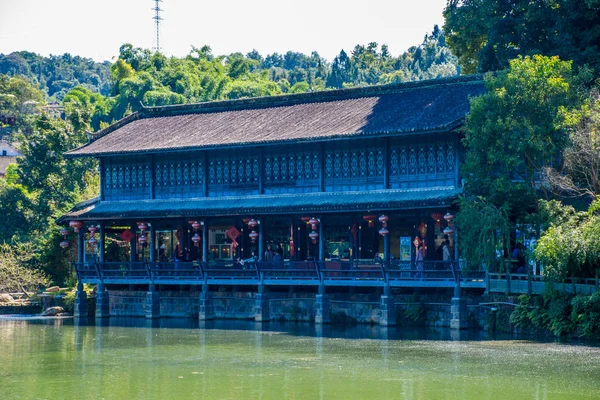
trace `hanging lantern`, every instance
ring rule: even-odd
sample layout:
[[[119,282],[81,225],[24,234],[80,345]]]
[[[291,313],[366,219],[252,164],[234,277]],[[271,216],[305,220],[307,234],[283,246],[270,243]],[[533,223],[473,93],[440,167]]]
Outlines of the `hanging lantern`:
[[[143,233],[148,229],[148,225],[146,223],[142,222],[138,222],[138,229]]]
[[[454,229],[451,227],[450,226],[446,227],[443,231],[443,232],[445,235],[449,235],[453,233],[454,233]]]
[[[69,230],[63,227],[64,228],[60,229],[59,234],[65,238],[66,239],[67,234],[68,236]]]
[[[310,223],[311,217],[309,216],[304,216],[300,218],[302,219],[301,220],[308,225]]]
[[[431,216],[431,218],[437,222],[440,222],[441,220],[444,216],[442,213],[432,213]]]
[[[379,234],[384,237],[388,235],[389,234],[389,230],[385,227],[383,227],[383,228],[379,230]]]
[[[254,219],[253,218],[248,222],[248,226],[252,229],[255,228],[258,224],[258,222]]]
[[[201,239],[198,233],[197,232],[192,238],[191,240],[194,242],[194,246],[197,247],[199,247],[199,241],[200,243]]]
[[[387,226],[387,222],[389,219],[390,218],[386,215],[382,214],[379,218],[379,220],[382,224],[384,228],[385,227]]]
[[[89,229],[88,230],[93,237],[98,229],[96,226],[95,226],[91,226],[87,228]]]
[[[368,214],[370,215],[365,215],[364,214],[363,219],[368,222],[368,227],[372,228],[372,227],[376,226],[374,225],[374,221],[378,218],[377,217],[376,215]]]
[[[452,221],[454,219],[454,215],[453,215],[448,212],[444,215],[444,217],[443,218],[448,222]]]
[[[93,246],[95,246],[96,245],[98,241],[97,240],[93,235],[88,241],[89,244]]]
[[[251,237],[252,243],[255,243],[259,236],[259,234],[255,231],[253,230],[249,235],[250,239]]]
[[[312,217],[309,221],[308,223],[312,226],[312,230],[316,230],[319,223],[319,222],[316,218]]]
[[[79,232],[79,229],[83,227],[84,225],[82,221],[78,221],[74,220],[69,222],[69,226],[73,228],[75,232]]]
[[[316,231],[312,231],[309,235],[309,238],[312,239],[312,243],[315,244],[316,244],[317,238],[318,240],[319,235]]]
[[[144,234],[142,234],[138,239],[138,240],[142,245],[146,243],[147,241],[147,236]]]
[[[248,225],[251,220],[251,218],[243,218],[243,220],[242,220],[245,225]]]
[[[424,221],[421,221],[418,227],[418,231],[420,234],[422,239],[425,239],[427,232],[427,223],[426,225]]]
[[[191,223],[192,228],[196,231],[201,227],[201,224],[197,221],[193,221],[192,225]]]
[[[69,246],[69,242],[67,241],[61,241],[63,242],[59,242],[61,243],[59,244],[61,248],[65,249],[66,248]]]

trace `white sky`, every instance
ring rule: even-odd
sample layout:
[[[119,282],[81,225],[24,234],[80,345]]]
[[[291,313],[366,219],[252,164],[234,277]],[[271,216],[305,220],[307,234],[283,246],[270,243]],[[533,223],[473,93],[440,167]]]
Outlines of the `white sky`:
[[[316,50],[322,56],[331,61],[343,47],[349,53],[356,44],[366,44],[373,41],[388,45],[393,55],[397,55],[413,45],[420,44],[425,34],[431,31],[434,24],[443,25],[442,11],[447,0],[234,0],[224,1],[164,0],[161,4],[163,19],[161,33],[161,46],[167,55],[185,56],[193,45],[200,47],[205,44],[210,45],[215,55],[227,54],[238,51],[245,54],[255,48],[263,55],[274,52],[299,51],[307,54]],[[120,44],[131,43],[137,47],[152,48],[154,29],[152,17],[154,1],[147,0],[0,0],[0,54],[21,50],[32,51],[43,55],[69,53],[101,60],[108,60],[117,55]]]

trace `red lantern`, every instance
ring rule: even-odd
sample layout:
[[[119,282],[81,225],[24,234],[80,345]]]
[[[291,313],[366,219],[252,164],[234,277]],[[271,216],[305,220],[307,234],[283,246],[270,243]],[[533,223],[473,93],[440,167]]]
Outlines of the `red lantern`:
[[[379,234],[384,237],[388,235],[389,234],[389,230],[385,227],[383,227],[383,228],[379,230]]]
[[[192,238],[191,240],[194,242],[194,246],[197,247],[199,247],[199,241],[200,243],[201,239],[198,233],[197,232]]]
[[[316,230],[319,223],[319,222],[316,218],[312,217],[309,221],[308,223],[311,225],[313,230]]]
[[[87,228],[89,229],[88,230],[93,237],[98,229],[96,226],[95,226],[91,226]]]
[[[59,242],[61,243],[59,244],[62,249],[63,247],[63,249],[68,247],[69,246],[69,242],[67,241],[61,241],[63,242]]]
[[[79,232],[79,229],[83,227],[84,225],[82,221],[76,221],[74,220],[69,222],[69,226],[73,228],[75,232]]]
[[[259,234],[255,231],[253,230],[249,235],[250,239],[251,237],[252,243],[255,243],[259,236]]]
[[[89,244],[94,246],[96,245],[98,241],[97,240],[93,235],[88,241]]]
[[[68,236],[69,230],[63,227],[59,232],[60,234],[61,235],[66,239],[67,234]]]
[[[245,225],[249,225],[248,224],[251,220],[251,218],[243,218],[243,222]]]
[[[319,235],[316,231],[312,231],[309,235],[309,238],[312,239],[313,244],[315,244],[319,236]]]
[[[436,222],[440,222],[443,217],[443,214],[441,213],[432,213],[431,216],[431,218],[435,220]]]
[[[133,239],[134,235],[133,234],[130,230],[126,230],[122,232],[120,236],[124,241],[129,242]]]
[[[148,225],[146,223],[142,222],[138,222],[138,228],[142,233],[146,231],[148,229]]]
[[[191,223],[192,228],[196,231],[201,227],[201,224],[197,221],[193,221],[192,225]]]
[[[375,215],[369,214],[371,215],[365,215],[364,214],[363,219],[368,222],[368,227],[372,228],[373,226],[374,228],[374,221],[376,220],[377,216]]]
[[[141,244],[145,244],[147,241],[147,236],[144,234],[142,234],[138,239],[138,240]]]
[[[302,219],[301,220],[308,225],[310,223],[311,217],[309,216],[304,216],[300,218]]]
[[[444,217],[443,218],[448,222],[452,221],[454,219],[454,215],[453,215],[448,212],[444,215]]]
[[[424,221],[421,221],[421,222],[418,227],[418,231],[420,234],[422,239],[425,239],[427,231],[427,226]]]
[[[258,222],[256,220],[252,219],[248,222],[248,226],[253,229],[254,228],[258,225]]]
[[[384,228],[385,227],[387,226],[387,222],[389,219],[389,217],[385,215],[382,214],[379,218],[379,220],[382,224]]]

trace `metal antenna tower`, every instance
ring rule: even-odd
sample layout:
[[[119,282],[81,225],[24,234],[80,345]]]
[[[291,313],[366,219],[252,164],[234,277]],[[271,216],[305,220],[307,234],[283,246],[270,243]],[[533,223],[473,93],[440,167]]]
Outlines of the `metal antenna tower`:
[[[153,17],[152,17],[155,22],[155,36],[154,41],[155,46],[153,48],[156,52],[160,52],[161,51],[160,40],[160,23],[163,19],[160,14],[163,10],[159,7],[159,3],[163,1],[164,0],[151,0],[155,3],[155,7],[151,9],[155,12],[155,13]]]

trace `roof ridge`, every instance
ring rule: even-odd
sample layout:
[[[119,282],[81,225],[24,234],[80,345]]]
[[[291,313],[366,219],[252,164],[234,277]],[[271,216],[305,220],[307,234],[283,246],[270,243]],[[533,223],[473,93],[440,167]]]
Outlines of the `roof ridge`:
[[[483,81],[483,75],[479,74],[465,75],[381,85],[374,85],[301,93],[223,100],[208,101],[204,102],[158,106],[143,106],[139,112],[142,118],[192,113],[196,111],[216,111],[220,109],[234,110],[248,108],[258,108],[262,106],[266,108],[286,106],[305,103],[315,103],[366,97],[392,93],[396,93],[419,88],[440,86],[461,83],[477,83]]]

